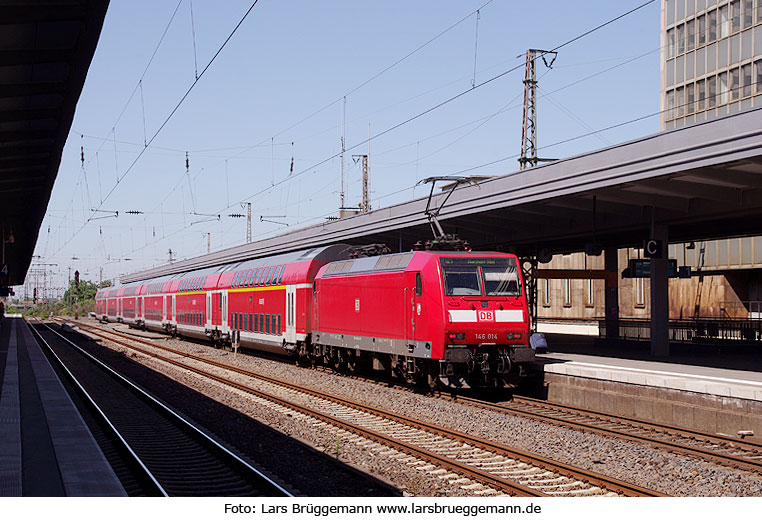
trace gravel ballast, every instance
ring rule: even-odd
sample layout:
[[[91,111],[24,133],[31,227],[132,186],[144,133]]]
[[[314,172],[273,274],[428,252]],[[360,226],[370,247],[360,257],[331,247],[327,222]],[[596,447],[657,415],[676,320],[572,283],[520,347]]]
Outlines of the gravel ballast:
[[[244,354],[235,354],[196,342],[171,339],[160,343],[180,351],[198,353],[202,356],[269,376],[473,435],[675,496],[762,496],[762,476],[715,465],[708,462],[629,442],[464,405],[450,401],[337,374],[296,367],[290,363]],[[464,488],[468,482],[456,483],[453,477],[444,478],[411,457],[381,448],[365,446],[366,441],[344,435],[331,426],[317,426],[309,419],[287,414],[252,400],[251,396],[165,364],[132,350],[121,353],[108,353],[111,361],[139,376],[144,386],[162,385],[159,396],[220,437],[304,495],[377,495],[385,492],[366,482],[365,486],[343,479],[334,459],[356,467],[398,488],[400,494],[424,496],[455,496],[476,494]],[[140,363],[189,387],[165,385],[158,374],[135,365]],[[306,449],[303,443],[313,448],[307,457],[296,455],[295,449]],[[103,345],[116,346],[104,340]]]

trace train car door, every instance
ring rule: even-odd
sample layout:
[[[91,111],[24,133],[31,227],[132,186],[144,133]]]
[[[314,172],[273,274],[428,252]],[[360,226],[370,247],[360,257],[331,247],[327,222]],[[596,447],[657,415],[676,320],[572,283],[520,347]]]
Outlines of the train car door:
[[[222,315],[222,293],[218,291],[211,293],[212,308],[211,311],[211,322],[212,326],[218,327],[221,325]]]
[[[212,326],[212,301],[213,293],[210,291],[206,291],[206,306],[205,327],[210,330]]]
[[[289,343],[296,343],[296,285],[286,285],[286,329],[285,340]]]
[[[416,273],[412,272],[405,272],[404,276],[405,284],[405,301],[403,306],[405,331],[406,339],[413,342],[416,338]]]
[[[224,289],[221,293],[222,308],[221,313],[221,326],[223,332],[229,332],[228,302],[228,291]]]
[[[143,315],[143,306],[142,297],[138,297],[137,299],[138,301],[138,305],[136,313],[136,319],[142,319]]]

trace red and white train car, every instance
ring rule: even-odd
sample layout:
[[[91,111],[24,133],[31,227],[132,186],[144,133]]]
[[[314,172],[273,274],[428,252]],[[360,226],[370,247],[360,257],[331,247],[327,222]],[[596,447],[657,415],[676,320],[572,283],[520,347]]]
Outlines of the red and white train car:
[[[97,317],[184,336],[228,342],[236,331],[242,346],[297,357],[301,363],[323,363],[352,370],[373,369],[429,385],[439,382],[452,386],[513,384],[524,366],[535,358],[529,345],[529,319],[519,264],[514,255],[489,252],[416,252],[347,259],[348,245],[336,245],[202,269],[97,292],[96,302]]]

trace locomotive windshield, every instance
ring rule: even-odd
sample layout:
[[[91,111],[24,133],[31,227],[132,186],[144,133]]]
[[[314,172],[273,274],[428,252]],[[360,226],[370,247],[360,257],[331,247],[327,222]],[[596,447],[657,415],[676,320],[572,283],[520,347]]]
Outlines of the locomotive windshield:
[[[511,258],[440,258],[444,277],[445,296],[520,296],[520,284],[515,259]]]

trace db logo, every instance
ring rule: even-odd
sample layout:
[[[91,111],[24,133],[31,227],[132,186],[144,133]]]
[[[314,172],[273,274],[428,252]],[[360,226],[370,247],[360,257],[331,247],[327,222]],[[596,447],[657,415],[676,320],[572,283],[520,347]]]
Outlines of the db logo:
[[[479,311],[478,313],[478,317],[479,321],[493,321],[494,319],[494,315],[492,311]]]

